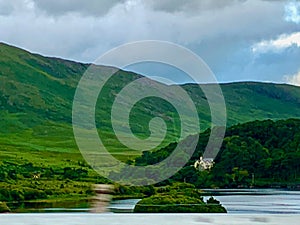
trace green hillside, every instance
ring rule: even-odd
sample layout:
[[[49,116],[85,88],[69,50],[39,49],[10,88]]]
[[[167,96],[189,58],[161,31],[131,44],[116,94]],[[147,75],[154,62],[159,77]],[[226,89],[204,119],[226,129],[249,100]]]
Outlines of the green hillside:
[[[45,57],[25,51],[21,49],[0,43],[0,138],[1,160],[13,159],[13,161],[38,160],[50,164],[56,164],[63,159],[71,158],[81,159],[74,140],[71,123],[72,119],[72,103],[76,87],[82,75],[90,65],[61,59]],[[228,125],[251,121],[255,119],[269,119],[300,118],[300,88],[283,84],[272,84],[248,82],[238,83],[222,84],[221,87],[223,91],[227,107],[228,119]],[[110,121],[110,109],[117,93],[130,82],[141,77],[133,72],[119,71],[108,82],[97,104],[96,117],[99,134],[112,152],[118,157],[126,161],[130,156],[140,154],[121,145],[113,134]],[[131,114],[132,118],[131,123],[133,132],[142,139],[149,135],[148,122],[155,116],[160,116],[165,119],[169,129],[169,133],[161,147],[178,139],[178,118],[172,106],[165,101],[154,98],[148,98],[143,102],[136,104]],[[190,94],[198,109],[202,131],[209,127],[210,113],[206,98],[197,85],[187,84],[182,86]],[[110,67],[96,67],[102,73],[110,72]],[[39,154],[47,156],[41,158]],[[166,90],[170,87],[165,85]]]
[[[54,58],[45,57],[25,51],[21,49],[0,43],[0,201],[20,201],[38,199],[52,199],[91,196],[91,184],[108,181],[96,174],[83,159],[75,142],[72,127],[72,105],[75,92],[79,80],[90,65]],[[221,84],[227,107],[228,121],[228,126],[255,120],[271,119],[275,120],[291,118],[300,118],[300,88],[291,85],[248,82]],[[137,74],[120,70],[108,81],[99,98],[97,104],[95,117],[99,135],[114,156],[124,161],[132,160],[143,153],[127,148],[119,142],[113,133],[110,118],[110,110],[116,96],[128,83],[142,77]],[[168,144],[172,142],[178,142],[180,122],[174,107],[165,101],[150,97],[135,105],[130,115],[130,123],[133,133],[141,139],[147,138],[150,134],[149,127],[149,121],[154,117],[159,116],[164,119],[168,128],[168,133],[165,139],[157,149],[169,149]],[[182,86],[192,98],[198,110],[202,132],[210,126],[210,111],[204,93],[194,84],[186,84]],[[117,186],[117,194],[122,196],[135,194],[137,198],[148,194],[152,191],[150,187],[132,188]],[[97,66],[97,71],[101,74],[109,73],[115,68]],[[231,178],[236,174],[229,166],[222,175]],[[246,170],[251,173],[251,168],[241,165],[241,174]],[[232,136],[232,140],[236,146],[240,146],[238,140]],[[204,184],[200,173],[197,185]],[[215,184],[213,176],[206,185]],[[200,154],[202,148],[198,148],[197,153],[191,162]],[[177,174],[174,179],[182,181],[183,177]],[[278,168],[277,159],[275,154],[274,169]],[[167,90],[173,87],[164,85],[162,89]],[[266,174],[261,178],[274,179]],[[292,173],[288,175],[287,180],[294,178]],[[264,132],[268,132],[268,128],[270,124],[266,124]],[[216,176],[221,176],[216,165]],[[156,83],[148,79],[149,84]],[[261,130],[257,127],[250,128],[256,130]],[[257,144],[254,139],[250,144]],[[247,176],[246,183],[250,181]]]

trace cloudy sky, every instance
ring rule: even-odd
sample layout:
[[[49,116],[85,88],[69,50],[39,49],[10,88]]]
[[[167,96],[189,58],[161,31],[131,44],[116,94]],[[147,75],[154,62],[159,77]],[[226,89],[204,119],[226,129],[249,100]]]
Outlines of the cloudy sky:
[[[0,0],[0,41],[21,47],[31,51],[50,56],[55,56],[85,62],[92,62],[102,54],[114,47],[132,41],[155,39],[173,42],[185,46],[202,57],[212,70],[220,82],[240,81],[244,80],[282,82],[300,85],[300,1],[260,0],[122,0],[61,0],[57,1],[49,0]],[[180,78],[173,78],[179,82],[186,82]]]

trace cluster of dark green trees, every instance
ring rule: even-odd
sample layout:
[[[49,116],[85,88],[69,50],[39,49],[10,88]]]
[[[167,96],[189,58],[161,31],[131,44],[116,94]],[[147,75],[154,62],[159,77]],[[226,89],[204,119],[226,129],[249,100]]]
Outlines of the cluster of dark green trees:
[[[300,120],[296,119],[274,121],[270,120],[250,122],[233,126],[227,129],[225,137],[220,151],[215,160],[215,165],[211,171],[202,171],[196,170],[193,166],[194,162],[203,154],[210,134],[210,129],[200,134],[197,147],[193,155],[185,167],[164,183],[170,183],[177,181],[193,183],[198,187],[247,187],[252,186],[263,187],[296,185],[300,183]],[[154,164],[161,161],[169,155],[177,145],[177,143],[172,143],[166,147],[153,152],[144,152],[142,156],[136,159],[136,165]]]

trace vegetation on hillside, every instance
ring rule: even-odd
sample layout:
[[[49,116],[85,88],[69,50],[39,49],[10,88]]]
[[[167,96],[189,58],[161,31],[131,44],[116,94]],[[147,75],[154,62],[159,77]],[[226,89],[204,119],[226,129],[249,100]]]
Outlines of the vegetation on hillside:
[[[287,120],[280,120],[275,122],[270,120],[250,122],[233,126],[227,129],[225,138],[220,152],[215,160],[215,166],[209,171],[200,171],[194,168],[193,164],[204,152],[208,139],[210,131],[208,130],[200,135],[198,145],[192,157],[187,165],[167,181],[170,182],[177,181],[193,183],[199,188],[210,187],[248,187],[252,186],[263,187],[269,187],[273,185],[277,185],[286,186],[300,183],[300,168],[299,164],[300,158],[300,120],[294,119]],[[159,150],[151,152],[144,152],[142,156],[136,159],[136,164],[141,165],[154,164],[160,161],[169,155],[175,147],[177,143],[173,143],[168,146]]]

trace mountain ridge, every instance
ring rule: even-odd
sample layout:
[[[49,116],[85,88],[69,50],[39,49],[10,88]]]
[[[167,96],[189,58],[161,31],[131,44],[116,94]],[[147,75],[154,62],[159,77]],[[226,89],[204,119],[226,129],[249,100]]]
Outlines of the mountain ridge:
[[[79,64],[87,66],[89,66],[93,64],[92,62],[81,62],[77,60],[69,59],[61,57],[55,56],[47,56],[40,53],[35,53],[28,50],[17,47],[11,44],[9,44],[0,41],[0,51],[1,49],[1,45],[18,50],[34,56],[46,58],[45,59],[60,61],[63,62],[68,62],[71,64]],[[299,87],[298,85],[294,85],[289,83],[280,82],[266,81],[257,81],[245,80],[243,81],[233,81],[219,82],[220,85],[224,85],[243,84],[251,83],[256,84],[268,84],[281,85],[285,85],[295,87]],[[198,85],[197,83],[193,83],[187,82],[188,83],[177,84],[181,86],[190,85]],[[131,73],[135,73],[135,72],[128,70],[123,70],[126,72]],[[106,67],[110,67],[112,66],[100,65]],[[210,83],[206,83],[204,84],[208,84]]]

